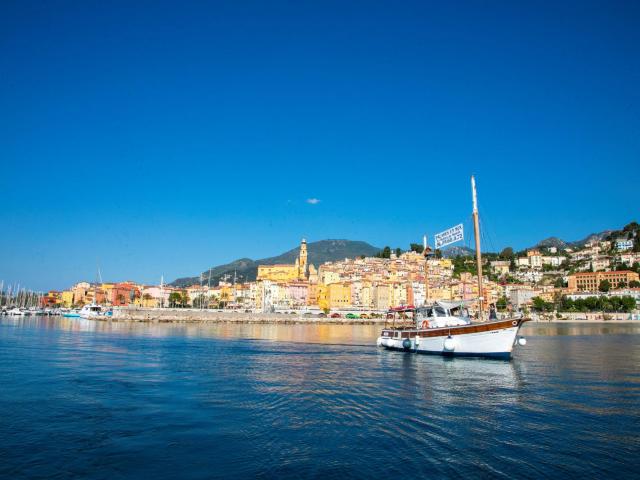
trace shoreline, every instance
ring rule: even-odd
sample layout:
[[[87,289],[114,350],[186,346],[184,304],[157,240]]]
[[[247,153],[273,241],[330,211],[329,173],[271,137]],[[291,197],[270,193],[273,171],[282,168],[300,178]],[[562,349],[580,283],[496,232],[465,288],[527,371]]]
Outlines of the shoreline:
[[[273,313],[260,313],[226,312],[201,310],[179,309],[122,308],[113,310],[113,316],[106,321],[137,323],[197,323],[212,324],[219,323],[242,324],[265,324],[282,325],[305,324],[348,325],[384,325],[386,318],[336,318],[308,315]]]
[[[261,324],[284,325],[304,324],[317,325],[382,325],[386,324],[386,318],[336,318],[308,315],[273,313],[260,313],[226,312],[184,309],[125,308],[116,308],[113,313],[113,317],[105,321],[128,323],[160,323],[223,324]],[[612,318],[607,320],[600,318],[586,319],[588,318],[544,319],[532,320],[528,323],[532,325],[557,324],[621,324],[626,323],[640,325],[640,321],[627,318]]]

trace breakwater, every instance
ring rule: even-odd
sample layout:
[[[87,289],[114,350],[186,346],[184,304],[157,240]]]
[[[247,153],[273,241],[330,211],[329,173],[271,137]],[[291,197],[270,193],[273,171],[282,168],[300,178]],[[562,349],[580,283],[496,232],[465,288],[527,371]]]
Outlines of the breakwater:
[[[113,309],[112,321],[164,323],[227,323],[250,324],[336,324],[359,325],[384,324],[385,318],[370,319],[352,318],[339,318],[323,317],[315,315],[272,313],[251,313],[230,311],[202,310],[196,309],[150,308],[118,307]]]

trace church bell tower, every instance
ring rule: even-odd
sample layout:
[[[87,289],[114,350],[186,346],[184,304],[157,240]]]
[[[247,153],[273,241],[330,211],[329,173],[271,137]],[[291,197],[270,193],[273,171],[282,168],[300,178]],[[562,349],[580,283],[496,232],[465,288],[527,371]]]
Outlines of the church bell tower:
[[[301,242],[300,249],[298,265],[298,275],[299,279],[307,279],[307,271],[308,267],[307,258],[307,246],[306,239],[303,238]]]

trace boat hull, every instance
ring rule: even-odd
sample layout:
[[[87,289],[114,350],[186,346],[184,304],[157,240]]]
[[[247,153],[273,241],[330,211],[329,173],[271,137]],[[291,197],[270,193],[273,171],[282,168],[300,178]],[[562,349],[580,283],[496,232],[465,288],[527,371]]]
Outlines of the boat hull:
[[[518,331],[525,319],[515,319],[493,322],[489,322],[457,327],[417,330],[383,330],[382,334],[378,339],[378,345],[387,349],[425,354],[434,354],[448,356],[465,356],[486,357],[507,359],[511,358],[512,351],[517,342]]]

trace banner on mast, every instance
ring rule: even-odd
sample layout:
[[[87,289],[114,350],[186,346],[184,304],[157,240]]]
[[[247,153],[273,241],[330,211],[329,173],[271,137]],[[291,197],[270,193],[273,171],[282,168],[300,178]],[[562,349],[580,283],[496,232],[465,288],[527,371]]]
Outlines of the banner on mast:
[[[435,248],[438,249],[440,248],[464,239],[463,230],[463,224],[459,224],[444,231],[434,236],[435,240]]]

